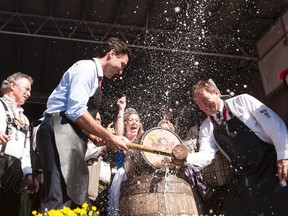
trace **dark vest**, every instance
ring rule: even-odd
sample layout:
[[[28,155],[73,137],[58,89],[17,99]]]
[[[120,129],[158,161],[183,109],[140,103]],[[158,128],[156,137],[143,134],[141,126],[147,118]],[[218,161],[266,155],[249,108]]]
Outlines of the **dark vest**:
[[[87,104],[88,108],[88,112],[89,112],[95,120],[96,116],[96,115],[100,107],[101,101],[102,101],[103,93],[101,89],[99,88],[97,88],[97,89],[93,96],[89,98],[89,100]]]
[[[238,118],[234,117],[227,122],[227,126],[217,124],[215,120],[211,117],[214,127],[214,136],[218,144],[222,149],[230,158],[235,172],[230,182],[230,189],[225,201],[224,210],[224,216],[231,216],[229,215],[237,216],[248,215],[252,216],[257,215],[287,215],[288,191],[288,187],[280,187],[279,180],[277,176],[277,164],[276,153],[274,145],[266,143],[262,140],[242,122]]]

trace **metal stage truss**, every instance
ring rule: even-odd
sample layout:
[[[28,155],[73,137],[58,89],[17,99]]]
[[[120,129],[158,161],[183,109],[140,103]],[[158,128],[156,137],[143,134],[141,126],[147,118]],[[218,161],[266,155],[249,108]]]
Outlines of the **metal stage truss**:
[[[142,27],[127,25],[123,25],[91,21],[56,17],[14,12],[0,11],[0,34],[6,34],[32,37],[45,38],[55,40],[66,40],[78,42],[100,44],[108,36],[114,35],[120,37],[129,42],[129,46],[135,48],[163,51],[166,52],[176,52],[197,55],[202,55],[229,58],[235,58],[247,60],[257,60],[254,41],[236,37],[229,35],[223,37],[212,35],[206,35],[200,38],[195,36],[192,32],[172,31],[161,29],[148,28],[149,15],[147,18],[147,25]]]

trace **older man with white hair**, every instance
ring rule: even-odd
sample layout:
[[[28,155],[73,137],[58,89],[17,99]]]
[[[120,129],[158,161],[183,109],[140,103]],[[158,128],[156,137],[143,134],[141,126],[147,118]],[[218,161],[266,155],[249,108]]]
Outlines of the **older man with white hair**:
[[[21,192],[24,187],[28,193],[37,192],[39,187],[37,180],[32,178],[32,172],[30,156],[29,122],[27,118],[23,113],[23,108],[21,107],[31,95],[31,86],[33,83],[33,79],[28,75],[18,72],[10,76],[2,82],[1,89],[2,96],[0,99],[0,177],[1,181],[0,190],[0,209],[1,215],[18,216],[21,203]]]

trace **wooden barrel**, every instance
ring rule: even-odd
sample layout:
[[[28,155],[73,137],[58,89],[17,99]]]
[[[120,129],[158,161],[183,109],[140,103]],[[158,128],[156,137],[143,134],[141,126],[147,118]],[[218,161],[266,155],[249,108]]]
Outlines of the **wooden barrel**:
[[[142,175],[122,182],[121,189],[120,206],[119,204],[120,211],[120,215],[131,216],[142,216],[147,215],[151,216],[162,215],[181,215],[190,216],[199,215],[199,214],[192,190],[190,186],[187,182],[180,178],[175,175],[168,175],[167,177],[147,176]]]

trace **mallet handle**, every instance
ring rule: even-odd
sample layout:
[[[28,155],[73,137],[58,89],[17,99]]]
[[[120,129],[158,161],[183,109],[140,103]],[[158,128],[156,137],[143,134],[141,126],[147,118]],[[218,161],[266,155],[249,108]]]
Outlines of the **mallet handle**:
[[[138,144],[132,143],[126,143],[127,147],[132,149],[148,152],[152,153],[159,154],[171,157],[172,156],[172,152],[157,149],[150,146],[146,146]]]
[[[137,150],[153,153],[162,155],[171,157],[172,156],[172,152],[158,149],[155,148],[150,146],[146,146],[134,143],[126,143],[126,145],[127,147],[132,149]],[[89,138],[93,140],[94,138],[95,140],[95,136],[91,134],[89,134]]]

